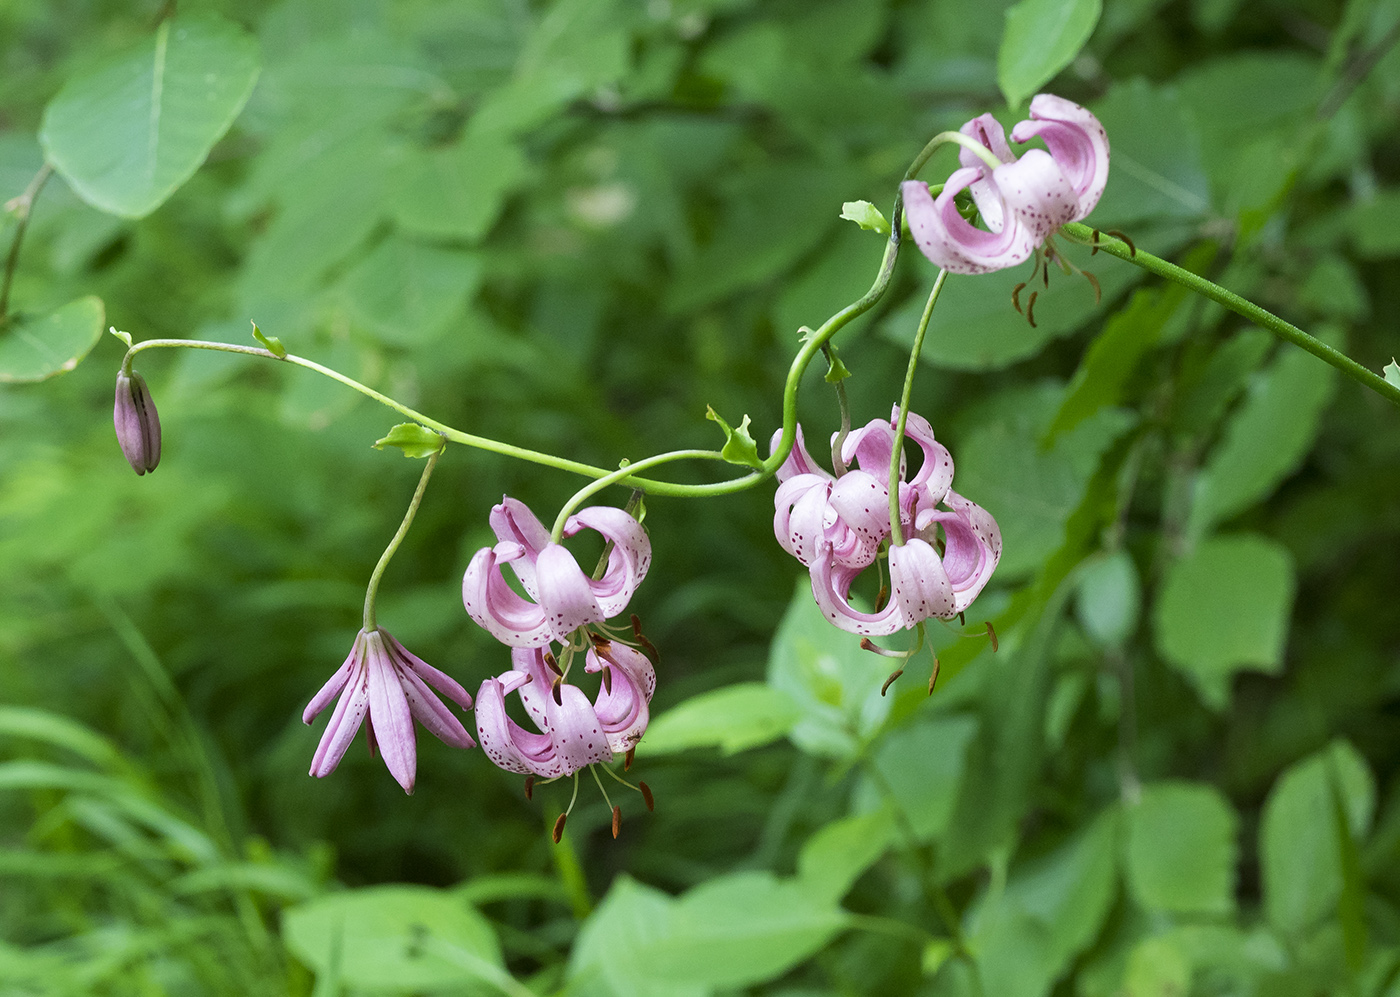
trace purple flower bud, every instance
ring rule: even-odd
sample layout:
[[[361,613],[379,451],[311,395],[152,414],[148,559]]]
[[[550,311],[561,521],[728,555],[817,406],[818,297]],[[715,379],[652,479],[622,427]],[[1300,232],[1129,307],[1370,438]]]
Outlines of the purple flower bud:
[[[119,371],[115,389],[114,423],[119,444],[125,456],[138,475],[154,470],[159,463],[161,451],[161,435],[159,418],[148,388],[142,376],[134,370],[128,375]]]

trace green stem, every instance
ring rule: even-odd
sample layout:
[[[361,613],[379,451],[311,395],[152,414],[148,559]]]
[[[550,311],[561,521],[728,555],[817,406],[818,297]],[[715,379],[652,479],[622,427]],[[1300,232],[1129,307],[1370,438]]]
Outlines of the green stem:
[[[379,585],[384,572],[409,530],[420,505],[430,477],[442,452],[441,448],[429,456],[406,514],[398,530],[381,556],[372,574],[367,588],[363,616],[363,630],[368,633],[376,629],[375,607]]]
[[[22,194],[11,202],[16,218],[16,229],[4,267],[3,281],[0,285],[0,321],[7,315],[10,292],[14,274],[17,267],[21,244],[26,230],[34,202],[53,171],[53,167],[46,161]]]
[[[1100,233],[1096,244],[1099,250],[1183,285],[1234,312],[1272,333],[1279,338],[1302,348],[1395,404],[1400,405],[1400,389],[1346,355],[1250,301],[1204,278],[1140,249],[1134,250],[1122,240]],[[1080,223],[1069,223],[1062,228],[1070,238],[1086,244],[1093,243],[1095,229]]]
[[[896,546],[904,544],[899,504],[899,487],[903,445],[914,376],[920,356],[924,338],[932,313],[949,272],[941,269],[932,289],[919,323],[910,356],[903,387],[892,449],[889,477],[889,504],[891,528],[891,544]]]
[[[568,518],[581,503],[597,492],[611,485],[629,480],[636,470],[642,470],[683,459],[701,459],[724,460],[720,451],[692,449],[668,452],[652,456],[628,465],[603,476],[583,487],[570,498],[559,511],[551,532],[551,542],[557,543],[561,541],[565,524]]]

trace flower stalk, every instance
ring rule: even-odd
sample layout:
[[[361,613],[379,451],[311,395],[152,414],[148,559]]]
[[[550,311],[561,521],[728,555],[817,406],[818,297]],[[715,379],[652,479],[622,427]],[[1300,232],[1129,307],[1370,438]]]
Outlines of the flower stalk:
[[[410,529],[422,500],[429,480],[442,451],[441,449],[429,456],[405,516],[393,538],[382,554],[372,573],[367,589],[363,613],[363,627],[366,632],[377,629],[375,609],[379,585],[386,568]]]

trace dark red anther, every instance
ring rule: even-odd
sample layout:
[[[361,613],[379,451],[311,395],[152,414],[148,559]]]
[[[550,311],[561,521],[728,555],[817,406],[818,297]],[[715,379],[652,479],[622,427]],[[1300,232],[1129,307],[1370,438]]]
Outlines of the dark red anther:
[[[624,772],[629,771],[633,763],[635,752],[635,747],[629,747],[626,752],[624,758]]]
[[[533,790],[535,779],[536,778],[532,775],[526,777],[524,784],[524,794],[527,800],[532,800],[533,796]]]
[[[882,585],[877,595],[875,606],[875,610],[878,614],[884,608],[888,600],[890,593],[888,585]]]
[[[652,793],[647,784],[643,781],[638,780],[638,787],[643,797],[647,809],[650,813],[654,811],[654,798]]]
[[[621,813],[620,806],[614,805],[612,809],[612,820],[611,829],[613,838],[617,839],[620,831]]]
[[[564,829],[568,814],[566,812],[560,814],[553,827],[552,834],[553,841],[556,845],[561,842]]]
[[[932,696],[940,670],[940,663],[935,655],[934,663],[928,686],[928,695]]]
[[[904,672],[902,668],[896,670],[886,679],[881,688],[881,695],[884,696],[889,688]]]
[[[557,705],[562,706],[562,678],[556,678],[552,686],[552,696]]]
[[[999,645],[997,635],[990,620],[985,622],[986,634],[990,640],[993,652],[997,652]]]
[[[611,642],[608,638],[594,631],[589,630],[588,635],[596,650],[601,654],[605,654],[610,650]]]
[[[562,670],[558,663],[556,658],[552,652],[546,651],[543,656],[545,664],[559,676],[563,675]]]
[[[1013,305],[1018,313],[1022,313],[1022,307],[1019,300],[1019,294],[1026,286],[1026,282],[1020,282],[1013,288],[1012,295]]]
[[[1091,240],[1093,248],[1091,250],[1091,256],[1097,253],[1100,247],[1099,245],[1101,234],[1099,230],[1095,229],[1093,231]]]
[[[1131,239],[1121,231],[1116,230],[1109,230],[1107,234],[1111,235],[1119,239],[1129,247],[1131,256],[1135,259],[1136,253],[1135,245]]]
[[[963,626],[967,625],[966,624],[965,617],[965,612],[959,612],[958,616],[959,624]]]
[[[1037,328],[1033,315],[1033,308],[1039,292],[1032,292],[1028,301],[1025,313],[1029,325],[1033,328]]]
[[[1086,279],[1090,282],[1095,294],[1095,305],[1100,304],[1102,297],[1102,292],[1100,284],[1096,277],[1091,273],[1087,271],[1081,271]]]
[[[612,683],[611,676],[611,669],[607,666],[603,666],[601,670],[602,676],[602,684],[606,693],[610,696]]]
[[[631,614],[631,620],[634,636],[642,651],[654,667],[659,667],[659,654],[655,646],[642,634],[639,618],[636,614]]]

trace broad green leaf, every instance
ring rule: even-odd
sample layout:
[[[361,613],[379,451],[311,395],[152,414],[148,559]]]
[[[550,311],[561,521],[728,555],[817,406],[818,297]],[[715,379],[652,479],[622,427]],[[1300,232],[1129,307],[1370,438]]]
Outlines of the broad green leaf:
[[[1129,956],[1121,992],[1127,997],[1173,997],[1190,993],[1192,966],[1177,939],[1170,935],[1146,938],[1134,947]]]
[[[879,809],[872,812],[844,818],[827,824],[809,838],[799,854],[797,874],[803,889],[824,904],[835,904],[846,894],[854,883],[897,839],[896,820],[888,809]]]
[[[970,428],[957,439],[957,490],[988,510],[997,520],[1003,536],[1003,555],[998,577],[1016,577],[1032,570],[1063,543],[1066,522],[1080,501],[1103,452],[1129,427],[1131,416],[1119,410],[1103,409],[1072,431],[1062,434],[1048,451],[1041,444],[1046,428],[1062,404],[1063,390],[1050,384],[1006,391],[964,417]]]
[[[499,972],[503,964],[499,945],[488,921],[467,904],[442,891],[426,887],[393,885],[372,887],[332,894],[289,908],[283,912],[282,932],[289,950],[319,975],[330,975],[342,986],[399,993],[457,986],[484,976],[468,968],[474,960]]]
[[[1400,255],[1400,189],[1386,188],[1377,192],[1370,198],[1355,204],[1347,216],[1348,226],[1358,254],[1367,259],[1387,259]]]
[[[459,315],[482,280],[482,263],[475,254],[420,244],[392,236],[382,242],[346,274],[340,285],[352,315],[387,343],[404,345],[430,342],[444,334],[455,316]]]
[[[922,719],[893,731],[882,738],[873,760],[878,782],[873,777],[863,780],[858,790],[857,808],[874,810],[892,805],[898,807],[912,832],[922,841],[934,840],[947,830],[966,770],[966,755],[980,725],[974,716],[954,715]]]
[[[569,993],[608,997],[709,997],[713,989],[698,981],[659,977],[651,957],[656,946],[665,944],[670,935],[675,900],[661,891],[638,882],[624,873],[615,879],[603,900],[583,924],[571,952],[568,969]]]
[[[391,200],[395,221],[411,234],[432,238],[454,238],[475,242],[483,238],[498,218],[508,195],[527,179],[529,163],[516,143],[498,135],[489,135],[475,141],[464,140],[446,148],[411,152],[405,162],[402,183],[396,187]]]
[[[86,726],[74,720],[48,711],[22,706],[0,705],[0,736],[29,739],[65,749],[102,768],[119,770],[126,768],[126,760],[111,742]]]
[[[1136,632],[1141,610],[1141,584],[1136,566],[1128,551],[1120,550],[1085,564],[1080,573],[1076,602],[1076,616],[1086,635],[1101,649],[1120,649]]]
[[[1332,397],[1336,384],[1336,371],[1300,349],[1283,348],[1275,361],[1251,383],[1248,394],[1232,417],[1196,482],[1188,529],[1197,538],[1267,496],[1296,469],[1312,446],[1323,412]]]
[[[880,691],[891,670],[889,660],[860,649],[858,638],[831,625],[815,602],[805,573],[798,581],[792,601],[770,645],[767,683],[788,697],[798,711],[798,719],[788,735],[795,745],[812,754],[851,759],[877,732],[889,714],[891,703]]]
[[[1006,13],[1006,25],[997,60],[998,85],[1010,106],[1017,107],[1074,60],[1093,32],[1102,9],[1102,0],[1021,0]]]
[[[1209,538],[1170,567],[1154,608],[1157,651],[1193,682],[1204,701],[1217,710],[1228,704],[1231,677],[1242,668],[1274,673],[1281,669],[1295,587],[1294,570],[1289,552],[1275,541],[1250,533]]]
[[[1224,914],[1233,910],[1235,869],[1238,861],[1238,820],[1229,802],[1214,786],[1181,782],[1163,782],[1144,785],[1140,800],[1127,808],[1128,828],[1125,872],[1130,893],[1141,907],[1181,914]]]
[[[978,962],[984,993],[1007,997],[1043,997],[1073,959],[1095,941],[1116,893],[1116,843],[1119,814],[1111,807],[1055,850],[1013,870],[1000,894],[988,890],[974,905],[967,917],[969,940]]]
[[[0,383],[19,383],[40,381],[74,369],[96,344],[102,335],[105,315],[103,301],[93,295],[74,300],[47,314],[36,316],[11,313],[8,322],[0,323]]]
[[[400,448],[406,457],[415,458],[425,458],[443,450],[446,445],[446,439],[442,434],[417,423],[404,423],[394,426],[386,436],[373,443],[374,448],[382,450],[387,446]]]
[[[1178,432],[1190,435],[1208,434],[1246,385],[1246,381],[1261,363],[1274,343],[1273,337],[1262,329],[1248,327],[1238,331],[1214,350],[1195,372],[1184,372],[1181,382],[1183,393],[1173,412],[1173,428]]]
[[[86,74],[69,81],[47,106],[39,135],[47,156],[75,192],[95,207],[120,216],[140,218],[156,209],[199,168],[215,143],[225,134],[250,95],[260,67],[257,42],[236,25],[223,19],[179,17],[162,22],[151,39]]]
[[[1375,805],[1374,779],[1364,759],[1347,741],[1335,741],[1326,749],[1297,762],[1281,775],[1266,798],[1262,814],[1259,843],[1265,912],[1271,925],[1283,932],[1295,936],[1335,909],[1344,887],[1343,853],[1337,821],[1333,820],[1335,780],[1353,840],[1363,839],[1370,827]]]
[[[1117,82],[1105,97],[1093,104],[1092,109],[1112,139],[1112,163],[1105,192],[1087,222],[1100,228],[1127,228],[1151,219],[1193,219],[1205,217],[1210,209],[1210,188],[1202,164],[1197,124],[1172,87],[1156,87],[1139,76],[1125,82]]]
[[[767,872],[740,872],[714,878],[682,895],[671,910],[669,937],[652,950],[653,967],[661,979],[689,980],[715,987],[736,988],[774,978],[810,956],[847,925],[847,916],[833,901],[822,903],[797,880],[781,880]]]
[[[652,719],[643,740],[638,744],[638,753],[642,755],[662,754],[698,747],[718,746],[724,754],[731,754],[768,743],[789,733],[800,713],[788,694],[767,684],[759,683],[740,683],[695,696]]]

